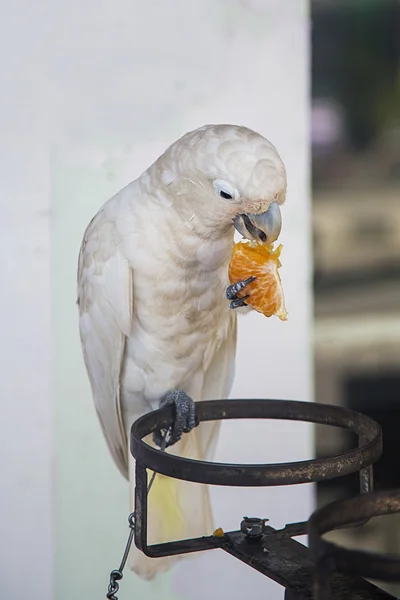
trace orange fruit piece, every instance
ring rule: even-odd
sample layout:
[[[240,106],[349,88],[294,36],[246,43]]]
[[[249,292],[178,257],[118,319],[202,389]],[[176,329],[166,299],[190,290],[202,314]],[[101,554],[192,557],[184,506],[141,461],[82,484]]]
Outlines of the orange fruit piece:
[[[225,537],[225,534],[222,528],[218,528],[213,532],[213,536],[216,537],[220,538]]]
[[[247,279],[253,275],[257,278],[238,293],[238,298],[249,294],[246,304],[268,317],[275,315],[285,321],[287,317],[281,281],[278,270],[281,266],[279,258],[283,247],[281,243],[274,251],[273,245],[242,240],[234,245],[233,252],[228,272],[229,280],[231,284]]]

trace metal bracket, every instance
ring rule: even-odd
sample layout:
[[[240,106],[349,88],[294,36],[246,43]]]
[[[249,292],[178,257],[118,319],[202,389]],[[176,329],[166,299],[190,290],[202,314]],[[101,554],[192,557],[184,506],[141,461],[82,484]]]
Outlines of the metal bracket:
[[[306,547],[291,538],[297,535],[304,535],[308,530],[308,523],[290,523],[283,529],[278,531],[266,525],[265,519],[243,517],[240,531],[225,533],[222,537],[212,536],[147,545],[147,469],[178,479],[206,484],[251,487],[285,485],[314,482],[342,476],[356,472],[360,472],[360,491],[362,496],[370,497],[373,487],[372,465],[382,454],[381,430],[378,424],[365,415],[336,406],[302,402],[271,400],[220,400],[196,403],[196,414],[199,422],[229,419],[278,419],[302,421],[341,427],[356,433],[359,439],[359,447],[335,457],[281,464],[262,464],[244,465],[196,461],[161,452],[145,443],[142,439],[157,429],[166,429],[172,425],[174,416],[172,408],[166,408],[147,414],[134,423],[131,429],[131,451],[136,461],[135,522],[135,545],[147,555],[154,558],[220,548],[286,587],[286,600],[340,600],[388,600],[393,597],[362,579],[336,573],[331,578],[321,577],[324,567],[321,553],[316,563]],[[368,520],[368,513],[355,515],[358,524]],[[345,527],[350,523],[339,522],[336,526]]]

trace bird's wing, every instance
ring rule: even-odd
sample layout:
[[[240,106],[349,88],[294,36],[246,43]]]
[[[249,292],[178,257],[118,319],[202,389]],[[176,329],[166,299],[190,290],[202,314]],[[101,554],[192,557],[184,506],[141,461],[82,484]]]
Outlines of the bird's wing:
[[[126,338],[130,336],[133,307],[133,276],[131,268],[120,248],[120,239],[113,220],[109,218],[108,211],[104,208],[93,219],[86,230],[79,254],[78,275],[78,297],[80,334],[84,358],[90,381],[94,400],[98,416],[111,453],[122,474],[128,478],[127,440],[123,424],[120,402],[120,374]]]

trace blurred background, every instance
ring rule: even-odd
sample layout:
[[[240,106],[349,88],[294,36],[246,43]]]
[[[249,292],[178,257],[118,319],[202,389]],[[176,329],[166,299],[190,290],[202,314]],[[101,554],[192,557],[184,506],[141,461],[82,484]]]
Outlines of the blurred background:
[[[400,486],[400,453],[398,449],[400,426],[400,98],[400,3],[396,0],[314,0],[312,4],[312,87],[311,118],[314,266],[315,353],[315,391],[317,401],[343,405],[369,415],[380,423],[383,429],[384,453],[375,468],[375,485],[378,490]],[[398,516],[373,520],[365,527],[335,534],[344,544],[374,548],[384,551],[400,551],[400,524]],[[344,450],[352,441],[338,430],[317,429],[316,448],[320,457]],[[318,504],[357,492],[357,477],[350,477],[318,485]]]

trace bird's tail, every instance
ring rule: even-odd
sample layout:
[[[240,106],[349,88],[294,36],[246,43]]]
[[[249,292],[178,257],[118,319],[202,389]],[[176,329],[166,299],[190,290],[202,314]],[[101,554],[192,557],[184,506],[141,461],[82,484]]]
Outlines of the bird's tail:
[[[157,474],[148,496],[148,519],[147,544],[152,544],[197,537],[211,535],[214,529],[209,491],[206,485],[191,483],[174,479]],[[202,423],[189,434],[184,434],[182,440],[167,450],[172,453],[183,457],[201,460],[211,460],[214,451],[219,427],[218,421],[211,423]],[[147,580],[153,579],[157,574],[167,570],[182,557],[178,556],[162,558],[149,558],[133,546],[130,556],[130,567],[140,577]],[[134,485],[134,459],[130,456],[129,471],[129,476],[131,495],[131,511],[133,511]],[[153,472],[148,470],[149,481]],[[149,439],[145,442],[151,443]]]

